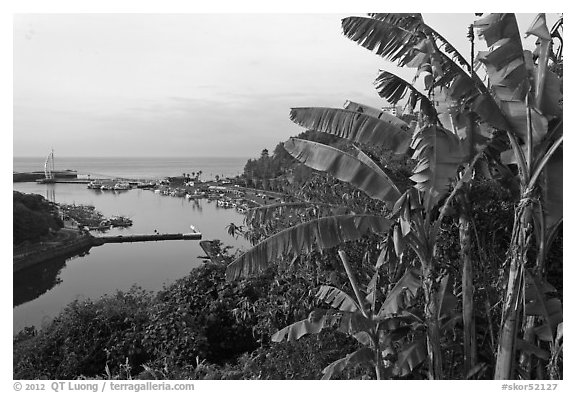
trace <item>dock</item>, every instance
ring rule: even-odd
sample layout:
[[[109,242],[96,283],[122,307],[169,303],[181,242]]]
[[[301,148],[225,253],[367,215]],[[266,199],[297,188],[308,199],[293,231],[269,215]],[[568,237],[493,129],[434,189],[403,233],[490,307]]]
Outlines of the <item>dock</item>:
[[[104,236],[93,236],[93,245],[97,246],[108,243],[119,243],[142,242],[154,241],[177,240],[201,240],[203,235],[199,232],[194,232],[190,233],[159,234],[146,234],[126,235]]]
[[[216,254],[214,249],[212,245],[214,241],[207,240],[203,240],[199,242],[199,243],[204,252],[206,253],[207,257],[201,257],[203,258],[207,258],[211,260],[213,262],[222,262],[224,259],[220,253]]]

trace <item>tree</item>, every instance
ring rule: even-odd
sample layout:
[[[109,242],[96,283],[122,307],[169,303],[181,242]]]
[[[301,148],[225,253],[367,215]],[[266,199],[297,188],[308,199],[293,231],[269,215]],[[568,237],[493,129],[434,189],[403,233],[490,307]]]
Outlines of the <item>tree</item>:
[[[451,203],[471,177],[476,163],[483,155],[493,153],[484,150],[490,139],[497,155],[499,149],[494,145],[501,133],[492,133],[493,129],[504,131],[511,141],[515,157],[522,159],[520,141],[527,146],[533,146],[534,127],[540,126],[539,142],[544,141],[542,127],[544,115],[533,111],[528,100],[519,108],[515,95],[517,91],[527,94],[527,73],[514,73],[523,57],[505,57],[507,53],[515,53],[517,42],[514,36],[500,42],[495,38],[500,31],[509,34],[508,24],[515,21],[511,15],[491,15],[476,25],[484,37],[490,32],[490,46],[497,42],[505,48],[479,55],[480,61],[486,65],[491,88],[486,86],[463,57],[442,37],[424,23],[420,15],[392,14],[372,14],[367,18],[347,18],[343,20],[344,34],[353,40],[402,66],[416,67],[423,73],[426,87],[430,94],[443,86],[456,111],[451,119],[456,129],[448,130],[443,125],[447,121],[446,113],[439,114],[427,96],[393,74],[383,70],[376,81],[381,96],[396,102],[409,93],[409,105],[413,108],[420,102],[421,119],[412,137],[407,124],[376,109],[350,102],[345,109],[321,108],[296,108],[291,110],[291,119],[303,127],[347,139],[359,145],[365,144],[390,149],[399,154],[410,152],[417,163],[412,176],[414,187],[402,192],[380,167],[357,147],[351,153],[310,141],[291,139],[283,145],[291,155],[313,169],[326,172],[357,187],[369,196],[395,206],[390,217],[398,223],[387,222],[385,227],[394,227],[394,239],[399,253],[406,243],[418,256],[425,302],[425,317],[430,378],[439,379],[443,377],[439,319],[440,295],[436,283],[442,278],[435,252],[439,229]],[[357,239],[367,230],[383,233],[381,226],[360,224],[359,216],[352,227],[347,216],[320,218],[281,232],[263,241],[236,260],[226,270],[231,278],[260,271],[270,262],[285,255],[332,247],[344,241]],[[561,143],[561,130],[553,128],[530,176],[523,178],[525,195],[536,196],[535,185],[546,164]],[[511,262],[510,281],[504,316],[514,321],[518,311],[510,312],[519,296],[522,273],[515,266],[523,266],[524,261]],[[516,331],[502,330],[500,353],[515,353],[513,341],[503,337],[516,337]],[[524,250],[516,259],[525,258],[528,245],[524,234],[518,229],[510,248]],[[516,221],[515,228],[525,228],[533,218],[522,213]],[[517,160],[522,177],[526,174],[521,160]],[[497,377],[511,377],[506,371],[497,371]],[[518,119],[526,112],[533,123]],[[549,105],[554,112],[558,107],[542,99],[542,105]],[[370,222],[378,222],[378,216],[364,218]],[[552,93],[543,84],[538,91]],[[512,98],[504,101],[498,94]],[[513,63],[502,71],[502,65]],[[456,137],[460,130],[463,140]],[[466,169],[458,174],[462,164]],[[463,244],[469,234],[463,234]],[[536,78],[539,87],[542,79]]]
[[[523,268],[516,267],[526,265],[526,254],[532,218],[528,201],[537,200],[539,176],[545,167],[556,168],[555,176],[547,176],[544,194],[548,200],[540,210],[549,214],[539,214],[540,251],[538,261],[543,261],[547,242],[554,236],[546,237],[546,228],[552,236],[561,219],[561,180],[558,175],[562,160],[560,146],[562,142],[561,87],[560,79],[547,70],[551,37],[559,37],[561,49],[562,39],[559,30],[563,23],[557,23],[553,32],[548,32],[543,14],[539,15],[529,32],[539,38],[540,45],[537,50],[538,66],[534,67],[531,54],[523,52],[514,14],[492,14],[475,23],[480,35],[485,37],[491,50],[479,54],[478,60],[485,65],[491,88],[486,87],[460,54],[438,34],[423,23],[419,15],[371,14],[369,18],[348,18],[343,21],[345,34],[362,45],[402,65],[415,66],[424,73],[427,86],[446,86],[448,96],[455,101],[458,116],[466,123],[470,120],[481,120],[477,125],[488,124],[506,133],[513,148],[514,161],[519,167],[522,194],[511,249],[518,254],[512,259],[506,306],[503,311],[503,318],[507,320],[502,330],[496,377],[507,379],[512,376],[512,363],[515,355],[514,344],[516,318],[519,310],[514,305],[520,292]],[[429,106],[415,90],[401,83],[383,71],[377,81],[381,95],[394,100],[411,90],[410,104],[420,101],[422,111],[430,112]],[[554,54],[555,64],[553,68],[561,70],[562,58],[560,49]],[[440,47],[453,57],[454,61],[438,51]],[[463,65],[470,71],[467,75],[457,64]],[[469,138],[471,146],[478,138]]]
[[[507,289],[502,314],[503,325],[501,329],[495,375],[496,379],[513,379],[517,350],[518,330],[525,330],[524,339],[530,339],[529,329],[533,331],[535,326],[526,326],[526,320],[519,320],[535,313],[543,318],[547,333],[545,337],[540,335],[541,340],[554,342],[554,331],[561,320],[552,320],[546,303],[537,312],[526,308],[522,309],[520,298],[527,286],[542,279],[546,250],[562,220],[562,126],[561,81],[548,67],[552,36],[546,25],[545,14],[539,14],[527,33],[538,37],[539,43],[536,53],[538,64],[534,65],[531,53],[523,50],[514,15],[509,13],[490,15],[475,23],[491,50],[480,54],[479,59],[485,66],[490,80],[494,81],[492,92],[503,113],[509,121],[510,127],[506,129],[513,151],[513,161],[518,168],[521,198],[517,207],[510,250],[510,264]],[[539,251],[537,258],[530,258],[528,251],[534,234],[538,242]],[[539,297],[544,295],[539,287],[535,292]],[[515,71],[503,74],[502,68]],[[561,53],[557,60],[561,61]],[[534,319],[528,324],[533,325]]]

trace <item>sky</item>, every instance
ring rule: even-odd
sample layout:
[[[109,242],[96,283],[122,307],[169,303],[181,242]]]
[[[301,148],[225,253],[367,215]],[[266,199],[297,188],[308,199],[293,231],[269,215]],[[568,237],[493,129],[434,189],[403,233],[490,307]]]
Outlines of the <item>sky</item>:
[[[221,14],[108,14],[18,13],[13,19],[13,156],[44,156],[53,148],[57,156],[220,156],[255,157],[264,148],[272,149],[280,142],[304,130],[289,120],[290,107],[315,106],[341,107],[347,99],[378,107],[389,105],[374,91],[373,82],[380,69],[385,69],[411,80],[414,70],[399,70],[390,63],[346,38],[341,31],[342,17],[364,14]],[[470,53],[466,37],[467,27],[475,18],[472,13],[464,14],[424,14],[425,21],[452,42],[464,54]],[[535,14],[519,14],[518,18],[521,34],[529,26]],[[549,26],[553,23],[557,14],[549,14]]]

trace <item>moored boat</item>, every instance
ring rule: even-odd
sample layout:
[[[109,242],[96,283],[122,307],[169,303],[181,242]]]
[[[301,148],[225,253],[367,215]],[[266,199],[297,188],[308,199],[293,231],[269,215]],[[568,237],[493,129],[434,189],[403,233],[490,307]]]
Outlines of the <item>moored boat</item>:
[[[101,181],[100,181],[94,180],[96,181],[91,181],[87,186],[88,189],[98,189],[100,190],[102,186],[103,185]]]
[[[129,190],[132,188],[130,184],[128,182],[122,181],[124,182],[119,182],[114,185],[113,188],[115,190]]]

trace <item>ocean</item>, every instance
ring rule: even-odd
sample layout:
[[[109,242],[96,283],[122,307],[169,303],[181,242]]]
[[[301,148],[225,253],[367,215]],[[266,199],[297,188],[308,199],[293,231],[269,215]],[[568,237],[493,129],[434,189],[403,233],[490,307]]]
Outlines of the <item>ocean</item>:
[[[141,179],[154,179],[171,176],[179,176],[183,173],[189,173],[202,171],[201,180],[213,180],[216,175],[223,177],[233,177],[242,173],[248,158],[244,157],[128,157],[59,157],[55,155],[55,170],[64,170],[68,169],[77,171],[80,179],[89,175],[93,178],[101,177],[105,178],[112,177],[117,177]],[[43,171],[46,157],[13,157],[13,172],[20,172]]]

